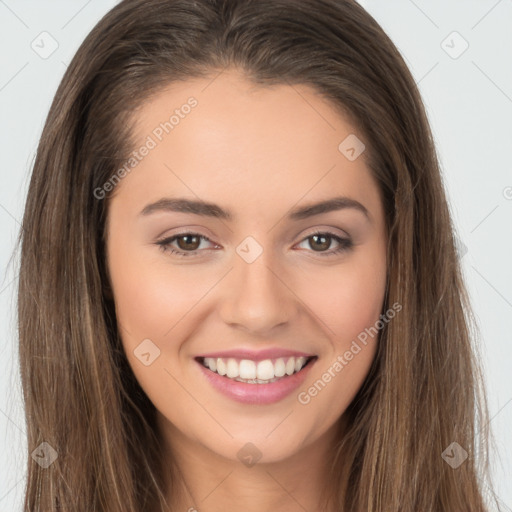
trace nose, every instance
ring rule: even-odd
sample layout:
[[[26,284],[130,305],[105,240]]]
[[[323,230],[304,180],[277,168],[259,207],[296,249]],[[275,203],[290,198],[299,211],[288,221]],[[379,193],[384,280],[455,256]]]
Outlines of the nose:
[[[283,326],[291,321],[294,315],[298,313],[298,302],[284,274],[267,255],[271,251],[264,251],[253,263],[248,263],[236,254],[234,266],[224,285],[226,290],[220,310],[221,319],[228,325],[257,335],[266,336],[279,326]]]

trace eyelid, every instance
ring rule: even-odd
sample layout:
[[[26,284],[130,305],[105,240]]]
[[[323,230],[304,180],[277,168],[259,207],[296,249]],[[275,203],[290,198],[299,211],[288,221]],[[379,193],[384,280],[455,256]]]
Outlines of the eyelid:
[[[310,238],[316,235],[324,235],[340,244],[338,248],[325,251],[305,251],[315,253],[321,257],[337,256],[341,253],[353,248],[353,242],[351,238],[348,234],[340,235],[332,231],[333,228],[315,228],[314,232],[305,233],[298,242],[294,246],[305,242]],[[196,249],[191,251],[184,251],[171,247],[172,243],[182,236],[193,236],[219,246],[208,237],[199,233],[188,230],[184,230],[158,240],[155,242],[163,252],[169,252],[174,255],[180,257],[198,257],[203,250]]]
[[[342,236],[335,233],[329,230],[323,229],[317,229],[317,230],[307,235],[302,237],[301,241],[297,243],[299,244],[304,243],[310,238],[316,235],[323,235],[336,241],[339,245],[339,247],[335,249],[330,249],[326,251],[316,251],[310,250],[306,251],[311,255],[311,253],[316,253],[320,257],[326,257],[324,258],[335,257],[341,255],[341,253],[345,252],[353,248],[354,244],[350,236]]]

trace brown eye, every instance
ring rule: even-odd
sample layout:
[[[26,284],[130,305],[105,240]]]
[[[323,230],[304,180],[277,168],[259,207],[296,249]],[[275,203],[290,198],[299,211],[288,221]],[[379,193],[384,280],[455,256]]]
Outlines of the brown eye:
[[[328,250],[331,244],[332,237],[328,235],[322,234],[317,234],[309,237],[308,239],[314,242],[310,242],[310,246],[316,251],[323,251]]]
[[[201,251],[200,247],[202,242],[212,242],[206,237],[196,233],[183,233],[155,242],[163,252],[169,252],[174,255],[182,257],[193,256],[197,256]]]
[[[189,234],[181,235],[176,238],[177,244],[179,249],[186,251],[190,251],[197,250],[200,244],[201,240],[200,236]]]
[[[311,249],[320,256],[331,256],[347,251],[353,247],[352,241],[348,238],[343,238],[332,233],[328,232],[317,232],[308,236],[301,242],[302,244],[306,242],[310,249]],[[331,248],[333,241],[337,244],[337,247]]]

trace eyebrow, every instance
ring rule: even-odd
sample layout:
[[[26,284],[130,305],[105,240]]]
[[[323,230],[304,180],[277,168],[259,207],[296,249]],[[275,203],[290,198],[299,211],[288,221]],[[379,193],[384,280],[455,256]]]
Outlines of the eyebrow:
[[[173,212],[188,213],[215,218],[228,221],[232,221],[234,217],[233,213],[220,207],[219,205],[201,200],[193,200],[185,198],[163,198],[155,202],[147,205],[140,213],[141,216],[146,216],[156,212]],[[367,209],[359,202],[353,199],[343,196],[339,196],[293,209],[286,215],[289,220],[297,221],[317,215],[325,213],[347,209],[353,209],[362,213],[369,219],[370,217]]]

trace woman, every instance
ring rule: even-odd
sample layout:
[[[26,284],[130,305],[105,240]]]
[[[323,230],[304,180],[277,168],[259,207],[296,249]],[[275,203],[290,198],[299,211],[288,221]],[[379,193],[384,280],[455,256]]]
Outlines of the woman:
[[[384,511],[488,510],[484,494],[487,465],[486,404],[470,339],[471,318],[457,258],[450,218],[428,122],[416,85],[396,48],[373,19],[355,1],[230,0],[122,0],[89,34],[66,72],[48,116],[35,162],[23,223],[19,303],[20,357],[30,448],[25,510],[261,510]]]

